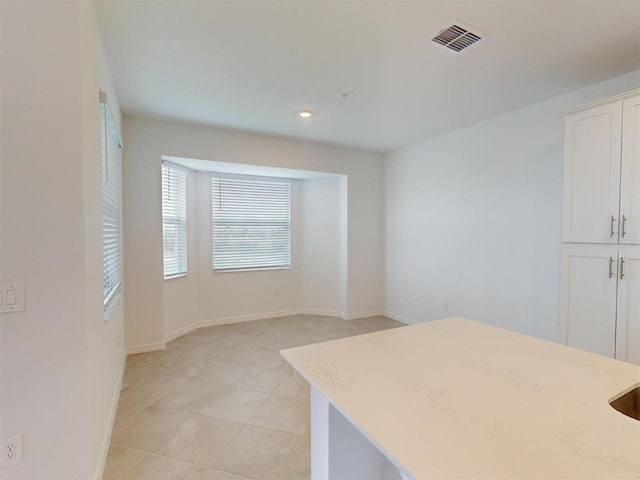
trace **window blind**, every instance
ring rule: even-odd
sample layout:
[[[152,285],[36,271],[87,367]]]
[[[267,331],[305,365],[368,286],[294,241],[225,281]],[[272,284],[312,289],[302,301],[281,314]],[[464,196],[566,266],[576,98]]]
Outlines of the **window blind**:
[[[107,310],[119,289],[121,282],[121,221],[120,217],[121,205],[121,152],[122,144],[106,102],[106,95],[101,92],[102,124],[102,165],[103,235],[103,298],[105,310]]]
[[[221,177],[212,177],[213,271],[272,269],[291,268],[290,222],[290,183],[267,180],[262,181]]]
[[[169,278],[187,273],[187,208],[186,185],[186,173],[163,162],[162,169],[162,204],[163,226],[164,268],[164,279]]]

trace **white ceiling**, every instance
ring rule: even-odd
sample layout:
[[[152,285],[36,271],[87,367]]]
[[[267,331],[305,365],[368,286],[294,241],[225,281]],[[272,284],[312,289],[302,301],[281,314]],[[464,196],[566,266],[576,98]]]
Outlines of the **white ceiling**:
[[[640,68],[640,0],[568,1],[313,1],[132,1],[96,0],[98,20],[123,112],[143,114],[386,151]],[[461,22],[483,35],[484,39],[459,54],[433,43],[430,38],[453,22]],[[300,109],[311,109],[315,115],[306,121],[296,115]]]

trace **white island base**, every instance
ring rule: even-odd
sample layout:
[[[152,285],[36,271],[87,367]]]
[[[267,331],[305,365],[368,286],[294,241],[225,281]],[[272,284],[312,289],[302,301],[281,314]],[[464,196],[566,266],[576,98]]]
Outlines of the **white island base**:
[[[344,480],[348,479],[385,480],[400,480],[412,478],[376,447],[371,439],[361,432],[341,413],[335,408],[324,394],[316,388],[312,386],[311,399],[312,428],[311,433],[311,480],[329,479]]]
[[[441,479],[640,479],[640,422],[613,409],[608,402],[640,384],[640,367],[462,318],[452,318],[285,350],[281,354],[312,386],[311,410],[312,480]]]

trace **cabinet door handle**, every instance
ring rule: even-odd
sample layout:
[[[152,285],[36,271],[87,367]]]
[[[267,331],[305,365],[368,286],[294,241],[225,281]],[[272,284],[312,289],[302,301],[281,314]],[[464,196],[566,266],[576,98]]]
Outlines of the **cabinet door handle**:
[[[623,257],[621,257],[620,262],[620,279],[621,281],[624,277],[625,276],[624,271],[624,264],[625,262]]]
[[[621,232],[621,237],[625,237],[626,232],[625,231],[626,216],[624,215],[622,215]]]
[[[613,278],[613,267],[614,261],[613,257],[610,257],[609,262],[610,260],[609,267],[609,278]]]
[[[612,214],[611,216],[610,225],[610,237],[614,238],[614,226],[615,218]]]

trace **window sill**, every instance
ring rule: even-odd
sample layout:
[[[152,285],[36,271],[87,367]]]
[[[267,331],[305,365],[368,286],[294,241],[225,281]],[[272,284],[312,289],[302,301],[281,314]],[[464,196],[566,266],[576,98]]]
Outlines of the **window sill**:
[[[292,266],[283,266],[279,267],[270,267],[248,268],[241,268],[235,269],[231,268],[227,269],[212,269],[214,274],[226,273],[243,272],[258,272],[262,271],[285,270],[290,270]]]
[[[122,295],[121,286],[119,285],[116,292],[111,296],[106,305],[104,305],[103,319],[105,323],[109,322],[115,309],[119,302]]]
[[[187,275],[186,271],[185,273],[182,273],[169,276],[163,277],[163,280],[168,281],[168,280],[172,280],[182,278],[187,276]]]

